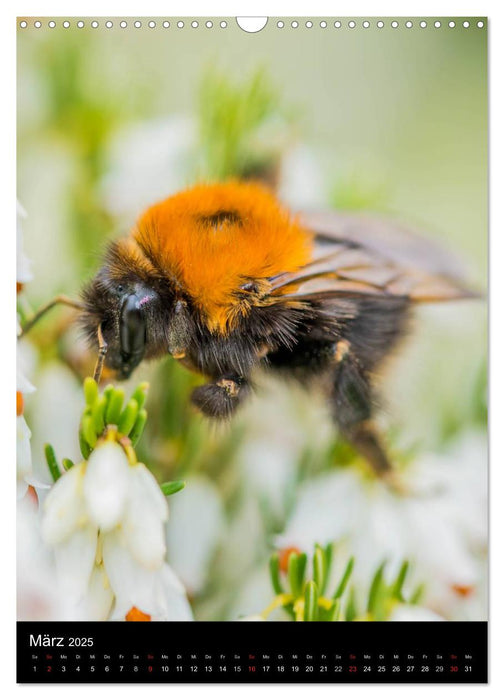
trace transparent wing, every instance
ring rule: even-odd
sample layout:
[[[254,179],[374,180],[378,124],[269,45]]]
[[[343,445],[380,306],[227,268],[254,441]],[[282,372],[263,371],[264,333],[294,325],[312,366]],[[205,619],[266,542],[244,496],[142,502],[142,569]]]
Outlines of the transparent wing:
[[[439,301],[477,296],[462,282],[463,268],[456,258],[436,244],[395,222],[366,215],[332,213],[306,213],[299,215],[300,223],[315,234],[315,248],[313,260],[295,273],[286,273],[270,278],[270,296],[299,300],[314,298],[370,295],[383,297],[387,296],[406,297],[414,301]]]

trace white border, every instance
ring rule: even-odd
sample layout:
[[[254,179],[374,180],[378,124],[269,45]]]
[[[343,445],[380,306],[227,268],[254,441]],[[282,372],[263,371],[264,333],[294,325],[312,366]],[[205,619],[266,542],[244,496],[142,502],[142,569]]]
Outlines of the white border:
[[[491,259],[491,412],[490,431],[493,438],[491,446],[491,642],[490,686],[393,686],[389,685],[269,686],[149,686],[148,693],[179,698],[199,692],[207,698],[256,695],[277,697],[286,693],[293,698],[315,693],[320,697],[359,696],[378,698],[403,695],[428,695],[433,698],[488,696],[504,697],[504,645],[503,641],[504,607],[503,548],[501,538],[504,531],[504,444],[500,438],[504,424],[504,414],[501,406],[504,399],[504,345],[501,319],[504,307],[504,221],[502,204],[504,187],[503,144],[504,105],[502,82],[502,67],[504,63],[503,3],[437,0],[383,1],[342,1],[334,4],[317,0],[288,2],[256,0],[252,2],[207,1],[161,2],[152,0],[112,2],[105,0],[69,1],[41,0],[9,4],[2,12],[0,43],[3,67],[1,150],[2,177],[1,188],[3,219],[1,237],[8,254],[0,256],[5,267],[0,276],[2,307],[10,325],[14,286],[15,176],[15,42],[14,21],[16,16],[214,16],[283,16],[394,17],[411,16],[480,17],[489,16],[491,136]],[[63,693],[78,697],[115,693],[136,698],[146,686],[13,686],[15,674],[15,565],[13,527],[14,460],[12,451],[3,453],[0,468],[4,470],[1,493],[5,500],[0,511],[7,521],[2,528],[2,592],[0,612],[2,638],[0,652],[3,670],[2,684],[17,695],[36,693],[38,698],[53,697]],[[14,435],[13,405],[15,348],[11,345],[3,362],[3,380],[8,383],[2,392],[2,426],[11,425],[10,435]]]

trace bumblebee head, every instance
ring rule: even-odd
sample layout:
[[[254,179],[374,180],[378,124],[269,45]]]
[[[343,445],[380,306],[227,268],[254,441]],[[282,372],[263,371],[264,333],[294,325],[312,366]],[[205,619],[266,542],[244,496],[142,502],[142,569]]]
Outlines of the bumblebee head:
[[[191,320],[188,302],[184,300],[166,277],[158,275],[139,254],[129,239],[113,243],[107,253],[104,265],[83,292],[84,308],[82,323],[91,345],[101,345],[107,367],[116,371],[119,379],[127,379],[144,358],[150,358],[168,352],[178,359],[183,357],[189,342]]]
[[[120,379],[127,379],[145,356],[148,342],[149,328],[154,306],[158,303],[157,295],[153,290],[140,283],[122,282],[108,279],[102,270],[86,289],[84,293],[85,309],[83,322],[90,341],[95,344],[99,341],[106,349],[106,365],[117,372]]]

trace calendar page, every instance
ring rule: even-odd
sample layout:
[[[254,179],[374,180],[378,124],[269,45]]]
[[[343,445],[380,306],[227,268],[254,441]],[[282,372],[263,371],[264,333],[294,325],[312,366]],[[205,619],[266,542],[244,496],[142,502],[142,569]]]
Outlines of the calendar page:
[[[487,679],[487,42],[486,17],[43,17],[17,17],[17,621],[18,683],[226,683],[484,683]]]

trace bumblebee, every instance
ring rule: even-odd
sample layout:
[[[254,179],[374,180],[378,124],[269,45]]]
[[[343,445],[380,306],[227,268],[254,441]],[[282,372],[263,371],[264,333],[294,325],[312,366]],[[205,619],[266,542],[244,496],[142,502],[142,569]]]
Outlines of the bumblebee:
[[[207,383],[193,390],[192,402],[203,414],[214,419],[229,419],[251,392],[254,372],[259,368],[294,378],[305,385],[318,384],[326,394],[336,424],[342,434],[381,476],[390,473],[391,464],[372,419],[376,400],[371,378],[407,330],[411,311],[416,303],[459,299],[474,296],[461,282],[453,259],[432,244],[392,222],[363,215],[336,213],[309,213],[293,215],[262,184],[232,181],[218,184],[201,184],[179,193],[147,209],[129,235],[110,244],[99,272],[83,291],[82,321],[92,346],[98,346],[99,358],[95,375],[99,379],[104,363],[122,378],[127,378],[142,360],[171,355],[190,370],[205,376]]]

